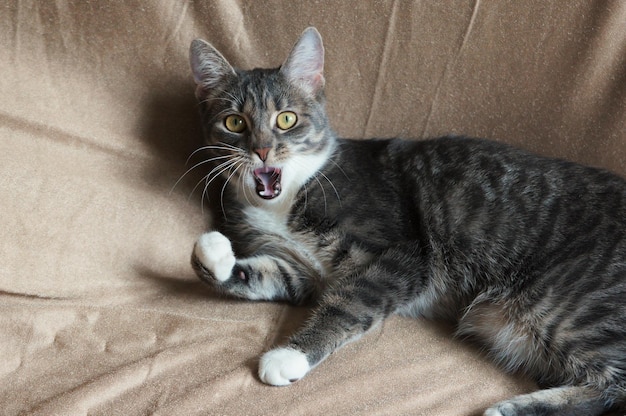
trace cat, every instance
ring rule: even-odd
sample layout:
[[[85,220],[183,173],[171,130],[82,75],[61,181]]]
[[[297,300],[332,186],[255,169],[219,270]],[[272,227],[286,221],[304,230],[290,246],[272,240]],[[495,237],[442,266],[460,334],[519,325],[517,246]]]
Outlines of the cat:
[[[222,180],[221,197],[224,218],[220,230],[201,234],[193,249],[191,263],[199,278],[225,294],[252,300],[271,300],[314,305],[311,318],[282,346],[266,352],[260,359],[258,376],[265,383],[282,387],[299,380],[341,346],[357,339],[392,314],[454,321],[458,335],[483,341],[493,359],[508,371],[522,371],[534,379],[544,389],[496,403],[484,415],[595,415],[626,405],[626,181],[615,174],[566,161],[541,157],[499,142],[461,137],[445,137],[422,140],[384,139],[354,140],[337,138],[329,124],[325,110],[322,38],[314,27],[306,29],[279,69],[236,70],[213,46],[198,38],[191,43],[190,58],[209,157],[201,163],[212,163],[206,181]]]

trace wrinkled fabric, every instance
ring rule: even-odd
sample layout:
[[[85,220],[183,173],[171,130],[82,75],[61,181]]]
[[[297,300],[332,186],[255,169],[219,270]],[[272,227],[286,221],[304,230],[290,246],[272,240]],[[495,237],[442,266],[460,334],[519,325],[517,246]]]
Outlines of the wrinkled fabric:
[[[194,188],[206,171],[195,169],[176,184],[188,167],[187,158],[202,142],[188,55],[190,40],[201,37],[215,45],[233,65],[248,68],[280,65],[303,29],[312,24],[323,34],[326,51],[327,108],[334,128],[343,137],[404,137],[417,139],[444,134],[464,134],[506,141],[545,155],[562,157],[626,174],[626,2],[605,2],[541,0],[520,2],[440,1],[309,2],[267,1],[108,2],[11,0],[0,5],[0,211],[0,403],[2,414],[69,415],[105,414],[258,415],[360,414],[475,415],[494,402],[536,387],[522,376],[502,374],[477,347],[451,338],[452,329],[440,323],[394,317],[359,341],[340,350],[301,381],[288,388],[265,387],[256,376],[258,355],[280,342],[306,318],[307,308],[232,300],[215,295],[195,278],[188,261],[195,238],[211,226],[210,213],[201,202],[202,186]]]

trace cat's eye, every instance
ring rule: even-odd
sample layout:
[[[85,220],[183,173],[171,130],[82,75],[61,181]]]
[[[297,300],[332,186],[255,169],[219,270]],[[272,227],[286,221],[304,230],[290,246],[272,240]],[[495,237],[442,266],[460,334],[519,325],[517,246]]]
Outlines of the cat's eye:
[[[225,124],[226,129],[234,133],[239,133],[243,132],[246,128],[246,121],[242,116],[233,114],[226,117],[224,121],[224,126]]]
[[[287,130],[291,128],[296,124],[297,120],[297,116],[294,112],[288,111],[279,113],[277,117],[276,122],[277,127],[282,130]]]

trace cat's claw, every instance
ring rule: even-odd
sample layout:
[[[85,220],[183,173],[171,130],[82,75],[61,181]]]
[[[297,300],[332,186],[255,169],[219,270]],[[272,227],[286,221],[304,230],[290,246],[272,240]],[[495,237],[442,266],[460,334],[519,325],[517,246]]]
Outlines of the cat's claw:
[[[207,270],[211,271],[217,280],[222,282],[228,280],[231,276],[232,270],[235,265],[236,261],[230,242],[227,237],[219,232],[214,231],[201,235],[197,241],[194,248],[194,253],[197,258]]]
[[[259,368],[259,377],[264,383],[276,386],[286,386],[300,379],[306,375],[311,368],[304,353],[291,348],[279,348],[266,352],[261,358]]]

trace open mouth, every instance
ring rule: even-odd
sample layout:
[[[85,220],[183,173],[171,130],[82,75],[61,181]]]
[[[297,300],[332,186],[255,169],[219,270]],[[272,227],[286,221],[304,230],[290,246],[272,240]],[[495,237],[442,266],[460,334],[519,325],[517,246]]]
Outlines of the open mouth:
[[[281,184],[281,169],[275,167],[268,166],[256,169],[253,172],[254,178],[256,182],[256,191],[259,196],[265,199],[272,199],[280,195],[282,189]]]

